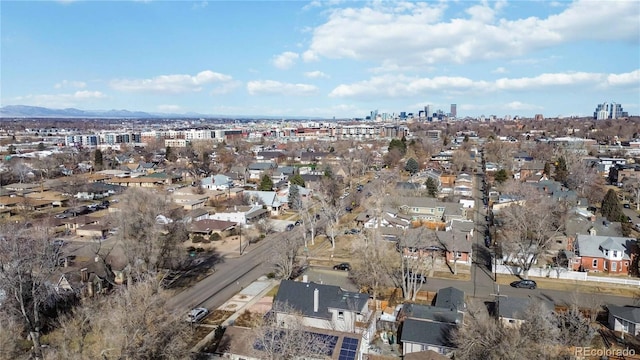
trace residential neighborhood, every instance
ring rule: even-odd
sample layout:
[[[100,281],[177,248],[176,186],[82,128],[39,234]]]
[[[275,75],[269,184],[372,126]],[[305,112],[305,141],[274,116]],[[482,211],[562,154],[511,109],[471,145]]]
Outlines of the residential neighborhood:
[[[569,146],[527,131],[522,123],[464,123],[476,131],[452,131],[462,123],[447,124],[452,143],[425,138],[423,124],[411,124],[376,140],[321,142],[262,138],[260,146],[248,141],[189,141],[186,147],[136,145],[126,148],[66,144],[37,137],[44,129],[26,129],[16,123],[2,130],[5,155],[2,165],[0,207],[3,223],[2,259],[17,259],[26,255],[13,245],[25,246],[46,257],[26,256],[38,277],[29,286],[53,291],[44,298],[13,298],[18,272],[4,271],[2,279],[3,308],[36,303],[38,316],[61,318],[45,310],[46,303],[76,314],[87,303],[118,300],[126,291],[140,291],[157,281],[164,309],[177,317],[164,323],[186,337],[176,347],[197,355],[238,359],[283,358],[295,353],[304,358],[364,359],[419,358],[479,359],[509,348],[509,341],[524,341],[553,358],[562,358],[578,347],[594,346],[637,351],[639,233],[639,184],[630,167],[640,155],[638,139],[623,140],[612,156],[610,145],[595,143]],[[487,348],[467,346],[480,320],[495,331],[508,333]],[[53,327],[39,330],[39,341],[60,352],[55,342],[64,328]],[[530,326],[553,335],[546,343],[529,335]],[[27,140],[51,153],[30,157]],[[511,137],[494,136],[494,126],[512,133]],[[187,324],[182,320],[187,312],[195,314]],[[532,323],[532,313],[546,321]],[[97,322],[83,331],[98,331]]]

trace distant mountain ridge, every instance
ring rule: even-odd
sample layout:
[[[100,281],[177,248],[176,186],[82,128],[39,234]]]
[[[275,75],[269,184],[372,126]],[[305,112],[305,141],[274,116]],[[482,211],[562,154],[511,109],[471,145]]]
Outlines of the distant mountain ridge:
[[[98,110],[82,110],[74,108],[56,109],[41,107],[21,105],[9,105],[0,108],[0,117],[56,117],[75,118],[79,117],[106,118],[153,118],[161,116],[201,117],[203,115],[197,114],[182,115],[176,114],[171,114],[149,113],[140,111],[118,110],[108,110],[104,111]]]
[[[212,117],[223,118],[248,118],[277,119],[322,119],[313,117],[299,116],[294,117],[290,116],[258,116],[236,115],[208,115],[196,113],[174,114],[176,113],[151,113],[140,111],[118,110],[82,110],[74,108],[59,109],[22,105],[8,105],[0,108],[0,118],[26,118],[30,117],[49,118],[152,118],[208,118]]]

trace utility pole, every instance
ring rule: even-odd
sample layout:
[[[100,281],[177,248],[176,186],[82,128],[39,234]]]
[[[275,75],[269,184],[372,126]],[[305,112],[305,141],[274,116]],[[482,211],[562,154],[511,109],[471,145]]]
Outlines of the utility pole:
[[[239,231],[239,254],[242,255],[242,224],[240,224]]]
[[[507,298],[507,295],[500,295],[500,287],[498,283],[497,285],[497,293],[495,294],[490,294],[490,296],[494,296],[495,298],[495,306],[496,316],[499,320],[499,306],[500,298],[503,297]]]

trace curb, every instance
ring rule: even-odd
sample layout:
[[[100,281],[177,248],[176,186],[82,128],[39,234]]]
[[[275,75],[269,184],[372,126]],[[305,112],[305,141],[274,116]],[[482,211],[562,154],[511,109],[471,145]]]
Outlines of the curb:
[[[232,325],[235,321],[242,313],[245,309],[251,306],[257,302],[261,299],[280,282],[274,280],[270,280],[270,284],[258,294],[248,301],[241,307],[237,309],[235,313],[228,318],[221,324],[217,326],[212,327],[211,331],[191,349],[191,352],[198,353],[209,342],[214,339],[217,329],[221,327],[226,327]]]

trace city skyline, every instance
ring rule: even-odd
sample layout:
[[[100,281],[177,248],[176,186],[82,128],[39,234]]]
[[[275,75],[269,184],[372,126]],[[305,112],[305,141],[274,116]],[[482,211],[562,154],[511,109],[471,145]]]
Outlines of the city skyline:
[[[455,103],[458,117],[488,115],[592,116],[595,103],[620,103],[631,116],[640,113],[639,3],[634,1],[516,2],[314,2],[158,2],[154,1],[106,2],[61,1],[57,2],[3,2],[1,46],[2,74],[0,105],[23,105],[91,110],[123,109],[147,112],[326,117],[365,117],[375,108],[381,113],[416,113],[427,106],[446,111]]]

